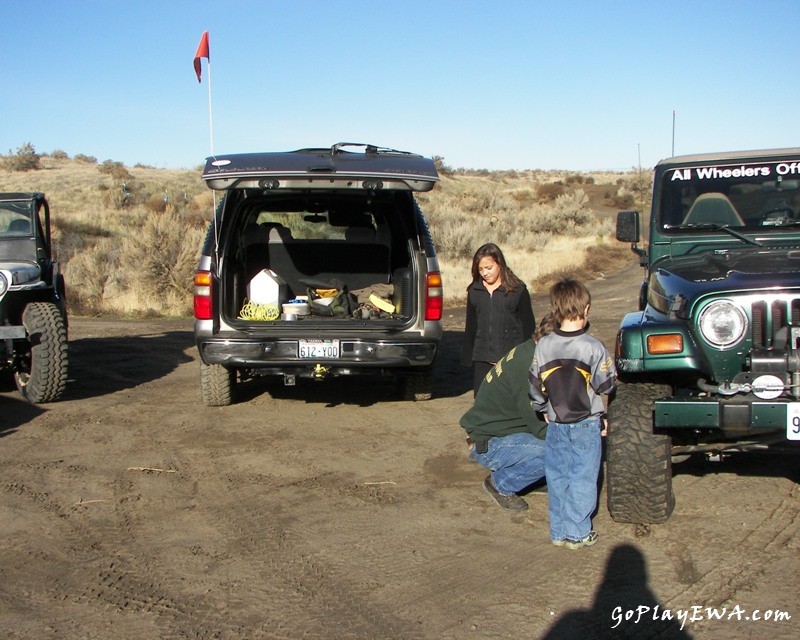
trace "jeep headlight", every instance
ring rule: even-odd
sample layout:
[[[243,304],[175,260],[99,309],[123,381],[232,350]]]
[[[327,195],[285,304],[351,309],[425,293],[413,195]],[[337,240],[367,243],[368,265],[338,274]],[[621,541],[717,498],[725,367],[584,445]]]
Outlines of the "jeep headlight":
[[[9,284],[8,280],[3,272],[0,272],[0,297],[1,299],[8,289]]]
[[[748,327],[747,315],[740,306],[730,301],[715,301],[704,308],[699,317],[698,324],[700,332],[704,339],[713,346],[722,349],[738,343],[744,336]]]

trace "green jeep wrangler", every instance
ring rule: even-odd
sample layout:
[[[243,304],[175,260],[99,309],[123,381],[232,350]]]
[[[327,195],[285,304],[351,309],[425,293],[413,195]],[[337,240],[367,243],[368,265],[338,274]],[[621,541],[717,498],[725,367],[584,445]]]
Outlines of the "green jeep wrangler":
[[[618,213],[616,239],[631,243],[646,272],[639,299],[639,310],[625,315],[617,336],[615,358],[620,384],[610,405],[607,450],[607,490],[609,512],[616,522],[664,523],[673,511],[672,462],[698,452],[713,455],[759,450],[800,451],[800,199],[800,148],[674,157],[661,161],[655,167],[648,247],[640,248],[640,218],[636,210]]]
[[[0,193],[0,376],[12,373],[19,392],[31,403],[51,402],[60,398],[66,386],[68,375],[67,307],[65,293],[65,283],[58,261],[54,259],[51,240],[50,207],[43,193]]]

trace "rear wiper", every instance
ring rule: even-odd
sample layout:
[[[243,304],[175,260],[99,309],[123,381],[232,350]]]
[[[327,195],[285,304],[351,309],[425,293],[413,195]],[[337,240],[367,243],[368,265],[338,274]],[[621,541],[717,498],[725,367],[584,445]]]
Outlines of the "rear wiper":
[[[745,242],[759,247],[764,246],[760,242],[748,237],[728,226],[715,223],[688,223],[690,224],[672,225],[667,224],[663,226],[666,229],[674,229],[683,230],[687,229],[696,230],[700,229],[705,230],[716,230],[725,232],[732,236]]]

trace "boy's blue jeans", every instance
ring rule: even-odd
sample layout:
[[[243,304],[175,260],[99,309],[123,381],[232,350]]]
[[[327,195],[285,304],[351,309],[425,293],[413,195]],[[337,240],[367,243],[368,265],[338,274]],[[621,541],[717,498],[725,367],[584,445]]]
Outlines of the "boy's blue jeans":
[[[552,540],[580,540],[591,532],[591,515],[597,506],[597,484],[602,450],[599,419],[588,419],[578,423],[570,424],[552,422],[548,424],[545,455],[548,490],[550,535]]]
[[[495,487],[500,493],[507,494],[517,493],[533,483],[541,479],[545,474],[545,442],[530,433],[514,433],[505,436],[491,438],[488,442],[488,451],[484,454],[478,454],[473,447],[470,454],[471,458],[486,468],[492,470],[492,480]]]

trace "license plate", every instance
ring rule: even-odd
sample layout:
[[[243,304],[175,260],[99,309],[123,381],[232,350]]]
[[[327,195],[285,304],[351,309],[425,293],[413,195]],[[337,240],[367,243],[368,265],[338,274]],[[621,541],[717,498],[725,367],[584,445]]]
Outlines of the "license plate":
[[[786,404],[787,418],[787,439],[796,441],[800,440],[800,402],[791,402]]]
[[[300,340],[298,346],[298,354],[299,358],[316,359],[324,358],[327,359],[339,357],[339,340]]]

